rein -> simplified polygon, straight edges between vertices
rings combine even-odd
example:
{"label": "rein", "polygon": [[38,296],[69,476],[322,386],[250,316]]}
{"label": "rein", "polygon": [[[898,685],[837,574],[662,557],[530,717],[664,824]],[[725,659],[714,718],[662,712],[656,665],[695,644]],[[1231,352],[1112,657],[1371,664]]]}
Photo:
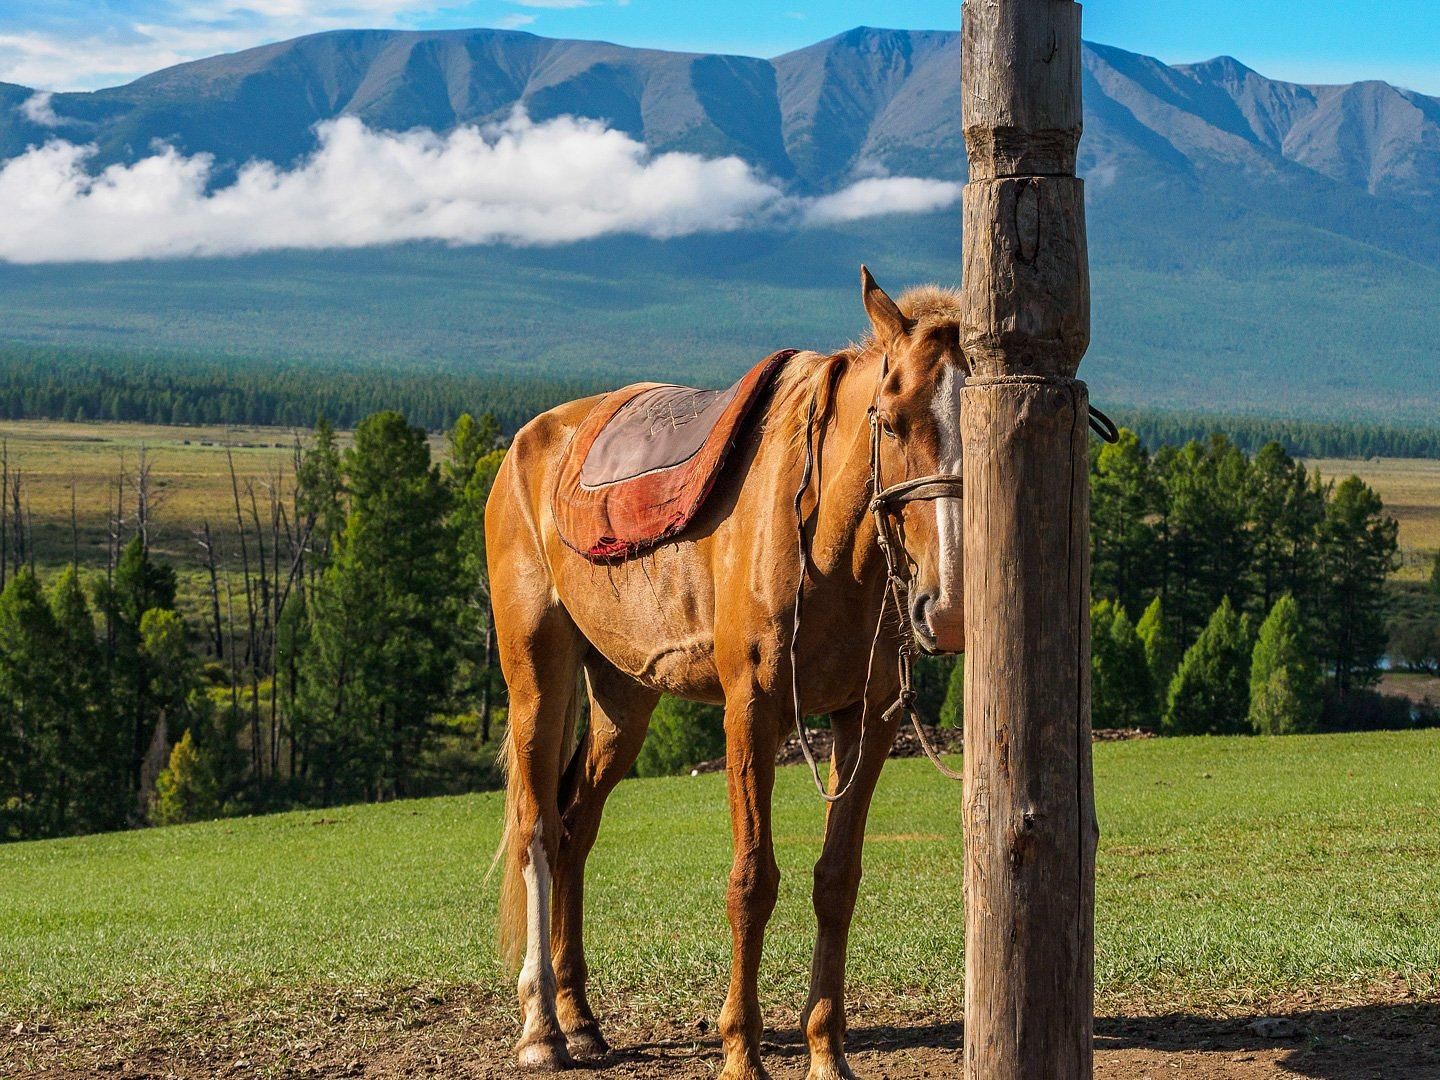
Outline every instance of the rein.
{"label": "rein", "polygon": [[[875,520],[878,544],[886,563],[886,584],[868,656],[856,760],[846,781],[833,796],[826,789],[805,725],[798,685],[798,643],[805,577],[809,556],[806,543],[803,500],[814,475],[816,396],[812,396],[806,415],[805,452],[801,481],[794,498],[797,530],[799,562],[790,647],[792,697],[796,734],[819,796],[830,805],[841,800],[854,785],[864,760],[866,723],[869,709],[869,691],[887,607],[893,602],[907,636],[903,634],[897,651],[899,694],[883,716],[887,722],[899,711],[908,714],[920,745],[936,769],[948,779],[963,782],[963,775],[947,767],[925,731],[917,708],[913,680],[913,655],[914,625],[909,603],[909,578],[913,563],[904,547],[903,537],[892,530],[897,509],[909,502],[963,498],[963,479],[959,474],[945,473],[906,479],[886,487],[882,486],[881,433],[878,409],[879,393],[888,372],[888,354],[884,355],[875,397],[867,412],[870,429],[870,512]],[[1119,432],[1108,416],[1091,406],[1088,419],[1091,428],[1107,443],[1119,442]]]}

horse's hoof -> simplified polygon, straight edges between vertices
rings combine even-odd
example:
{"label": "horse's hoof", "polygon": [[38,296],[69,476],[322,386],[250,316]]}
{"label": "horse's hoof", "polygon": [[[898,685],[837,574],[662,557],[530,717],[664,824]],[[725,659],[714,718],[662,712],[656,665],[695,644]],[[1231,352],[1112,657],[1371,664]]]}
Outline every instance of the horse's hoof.
{"label": "horse's hoof", "polygon": [[859,1080],[844,1059],[822,1062],[812,1062],[807,1075],[807,1080]]}
{"label": "horse's hoof", "polygon": [[557,1037],[549,1039],[539,1039],[521,1044],[517,1049],[517,1061],[520,1068],[531,1071],[542,1072],[558,1072],[574,1067],[575,1063],[571,1056],[565,1038]]}
{"label": "horse's hoof", "polygon": [[566,1039],[569,1052],[577,1061],[596,1061],[610,1056],[611,1048],[601,1033],[598,1025],[588,1025],[573,1032],[567,1032]]}
{"label": "horse's hoof", "polygon": [[717,1079],[718,1080],[771,1080],[767,1071],[757,1063],[744,1061],[732,1061],[727,1063]]}

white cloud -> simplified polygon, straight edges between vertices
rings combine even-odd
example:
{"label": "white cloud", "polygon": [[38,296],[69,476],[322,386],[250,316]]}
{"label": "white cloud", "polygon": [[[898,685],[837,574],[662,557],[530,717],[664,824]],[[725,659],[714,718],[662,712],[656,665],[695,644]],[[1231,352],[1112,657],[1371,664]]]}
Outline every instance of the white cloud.
{"label": "white cloud", "polygon": [[737,157],[710,159],[684,153],[651,154],[641,143],[596,122],[564,117],[537,124],[518,114],[506,123],[483,129],[464,127],[446,135],[420,130],[396,134],[370,130],[353,117],[322,124],[317,152],[288,172],[266,162],[251,162],[227,187],[210,191],[214,163],[206,154],[187,157],[169,148],[129,165],[115,165],[93,176],[85,168],[95,149],[55,140],[0,165],[0,205],[12,211],[0,217],[0,261],[28,263],[233,255],[288,248],[350,248],[410,241],[526,245],[560,244],[623,233],[665,238],[762,224],[824,224],[879,214],[934,209],[955,198],[948,184],[904,178],[869,179],[839,193],[814,200],[792,198]]}
{"label": "white cloud", "polygon": [[30,122],[37,125],[47,127],[58,127],[64,122],[54,111],[52,105],[53,94],[49,92],[37,92],[23,102],[18,108],[23,117]]}
{"label": "white cloud", "polygon": [[503,17],[497,21],[496,25],[503,29],[515,29],[536,23],[536,16],[522,13],[514,13]]}
{"label": "white cloud", "polygon": [[147,34],[116,40],[110,36],[74,37],[38,32],[0,33],[0,81],[49,90],[93,89],[125,83],[140,75],[201,57],[240,49],[285,36],[281,34],[268,38],[251,30],[193,29],[154,27]]}
{"label": "white cloud", "polygon": [[911,177],[873,177],[863,179],[840,191],[811,201],[804,212],[807,223],[815,225],[843,223],[881,215],[933,212],[954,204],[960,198],[963,187],[961,183]]}

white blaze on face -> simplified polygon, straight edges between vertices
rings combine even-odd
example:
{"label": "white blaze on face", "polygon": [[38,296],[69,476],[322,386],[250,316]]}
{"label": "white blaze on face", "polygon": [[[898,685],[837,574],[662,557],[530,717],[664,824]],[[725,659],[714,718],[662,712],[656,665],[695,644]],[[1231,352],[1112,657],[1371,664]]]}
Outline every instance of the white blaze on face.
{"label": "white blaze on face", "polygon": [[[960,499],[947,497],[934,501],[937,524],[939,588],[937,607],[943,611],[963,601],[963,578],[962,563],[963,551],[962,504]],[[961,393],[966,379],[955,365],[946,363],[932,403],[939,439],[939,471],[959,475],[962,470],[962,441],[960,427]]]}

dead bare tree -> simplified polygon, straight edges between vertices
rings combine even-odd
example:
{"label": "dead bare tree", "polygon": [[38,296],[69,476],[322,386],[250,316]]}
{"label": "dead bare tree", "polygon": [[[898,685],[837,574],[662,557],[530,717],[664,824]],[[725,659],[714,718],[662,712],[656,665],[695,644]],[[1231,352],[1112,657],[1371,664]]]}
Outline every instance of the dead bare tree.
{"label": "dead bare tree", "polygon": [[71,503],[71,527],[72,567],[78,569],[80,543],[78,522],[77,483],[75,475],[72,470],[70,487]]}
{"label": "dead bare tree", "polygon": [[217,552],[209,521],[205,519],[196,537],[197,543],[204,553],[208,579],[208,586],[211,605],[211,624],[213,653],[218,661],[225,660],[225,646],[221,618],[217,562]]}
{"label": "dead bare tree", "polygon": [[[258,652],[258,642],[256,638],[256,611],[247,532],[242,505],[238,475],[234,464],[233,449],[227,445],[226,452],[238,540],[242,563],[242,582],[245,595],[247,622],[247,644],[246,661],[252,672]],[[260,718],[258,687],[252,678],[251,697],[251,772],[258,780],[262,774]]]}
{"label": "dead bare tree", "polygon": [[8,489],[10,498],[11,572],[18,576],[26,562],[24,515],[22,499],[22,475],[18,467],[11,468],[7,460],[6,467],[9,477]]}
{"label": "dead bare tree", "polygon": [[7,581],[9,558],[9,540],[8,511],[10,480],[10,472],[8,440],[0,440],[0,589],[3,589]]}
{"label": "dead bare tree", "polygon": [[153,461],[146,446],[142,445],[139,450],[137,464],[133,480],[136,503],[135,525],[143,548],[148,551],[151,545],[151,535],[150,531],[154,512],[158,507],[156,495],[152,487]]}

